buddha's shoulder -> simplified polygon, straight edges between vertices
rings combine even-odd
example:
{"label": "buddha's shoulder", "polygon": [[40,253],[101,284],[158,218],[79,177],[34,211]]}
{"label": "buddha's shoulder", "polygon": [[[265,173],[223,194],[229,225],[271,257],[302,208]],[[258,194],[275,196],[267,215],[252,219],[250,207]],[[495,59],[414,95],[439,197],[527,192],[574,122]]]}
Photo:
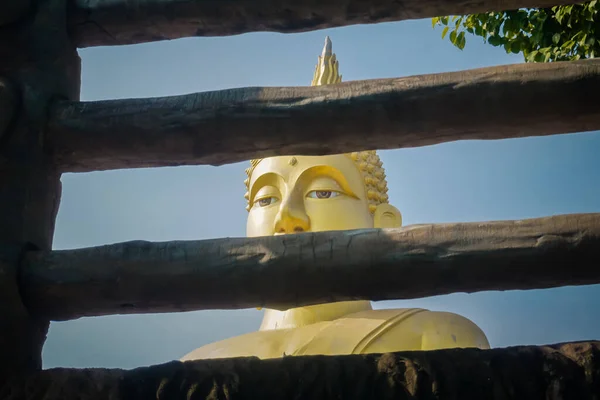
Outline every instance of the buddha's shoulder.
{"label": "buddha's shoulder", "polygon": [[408,309],[393,309],[371,310],[352,314],[341,320],[343,324],[362,325],[364,329],[373,328],[361,341],[359,352],[366,352],[370,353],[409,350],[424,350],[459,347],[468,347],[489,348],[489,343],[484,333],[474,322],[463,316],[453,313],[414,308]]}
{"label": "buddha's shoulder", "polygon": [[287,355],[340,354],[381,353],[411,350],[427,350],[457,347],[469,347],[490,348],[487,339],[479,327],[465,317],[452,313],[431,311],[423,309],[409,308],[411,309],[386,309],[357,312],[332,321],[326,321],[296,328],[259,331],[246,334],[206,345],[195,350],[185,356],[182,361],[202,359],[256,356],[260,358],[275,358]]}
{"label": "buddha's shoulder", "polygon": [[425,314],[432,312],[428,310],[419,308],[399,308],[395,309],[389,309],[367,310],[349,314],[339,320],[353,321],[355,320],[363,323],[371,320],[375,322],[395,320],[396,321],[407,319],[419,314]]}
{"label": "buddha's shoulder", "polygon": [[396,324],[401,324],[406,321],[417,322],[425,324],[436,323],[434,324],[445,323],[450,323],[459,324],[463,323],[475,325],[470,320],[465,317],[455,313],[440,311],[435,311],[419,308],[396,308],[392,309],[382,309],[361,311],[344,316],[341,320],[359,320],[363,322],[366,320],[383,321]]}
{"label": "buddha's shoulder", "polygon": [[274,354],[279,354],[283,339],[281,331],[271,330],[273,331],[259,331],[253,332],[207,344],[196,349],[184,356],[180,361],[187,361],[203,359],[227,358],[238,357],[248,357],[255,356],[261,358],[267,358]]}
{"label": "buddha's shoulder", "polygon": [[276,358],[284,356],[297,354],[297,350],[304,347],[324,329],[329,326],[332,322],[322,322],[297,328],[266,330],[256,331],[205,345],[189,353],[182,358],[181,361],[187,361],[205,359],[243,357],[257,357],[263,359]]}

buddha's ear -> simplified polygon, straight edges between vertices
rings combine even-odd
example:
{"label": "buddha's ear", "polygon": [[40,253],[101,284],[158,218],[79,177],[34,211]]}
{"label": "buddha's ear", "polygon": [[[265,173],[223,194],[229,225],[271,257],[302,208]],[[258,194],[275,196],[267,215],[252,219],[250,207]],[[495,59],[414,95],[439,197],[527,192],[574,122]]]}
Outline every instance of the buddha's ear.
{"label": "buddha's ear", "polygon": [[378,205],[374,213],[374,228],[398,228],[402,226],[402,216],[399,210],[395,207],[387,203],[383,203]]}

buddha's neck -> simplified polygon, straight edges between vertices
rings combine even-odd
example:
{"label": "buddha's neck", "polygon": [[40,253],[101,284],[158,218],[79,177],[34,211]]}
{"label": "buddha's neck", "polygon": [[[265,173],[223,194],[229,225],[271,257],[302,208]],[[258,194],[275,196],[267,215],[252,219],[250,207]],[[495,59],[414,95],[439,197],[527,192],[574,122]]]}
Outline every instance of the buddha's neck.
{"label": "buddha's neck", "polygon": [[350,314],[362,311],[372,310],[370,301],[349,301],[347,302],[341,302],[294,308],[285,311],[281,311],[268,309],[266,310],[260,330],[295,328],[319,322],[335,320]]}

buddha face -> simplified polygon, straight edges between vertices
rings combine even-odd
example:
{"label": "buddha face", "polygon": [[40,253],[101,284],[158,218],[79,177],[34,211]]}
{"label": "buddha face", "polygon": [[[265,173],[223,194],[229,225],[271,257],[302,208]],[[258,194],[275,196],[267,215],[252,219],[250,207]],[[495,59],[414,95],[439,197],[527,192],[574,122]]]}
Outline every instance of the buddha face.
{"label": "buddha face", "polygon": [[399,211],[388,204],[379,204],[373,213],[369,207],[368,192],[363,174],[348,154],[324,156],[278,156],[264,159],[258,163],[251,174],[248,186],[249,215],[247,223],[247,236],[252,237],[320,231],[341,230],[401,226],[401,217]]}

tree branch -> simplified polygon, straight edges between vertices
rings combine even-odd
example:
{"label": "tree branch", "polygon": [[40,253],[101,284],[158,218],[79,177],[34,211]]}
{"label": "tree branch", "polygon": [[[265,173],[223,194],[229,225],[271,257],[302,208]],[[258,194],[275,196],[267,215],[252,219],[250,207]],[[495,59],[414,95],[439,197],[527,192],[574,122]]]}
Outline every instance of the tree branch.
{"label": "tree branch", "polygon": [[80,47],[130,44],[195,36],[222,36],[261,31],[289,33],[360,24],[366,24],[453,15],[457,15],[525,8],[550,7],[556,5],[581,3],[575,0],[463,0],[459,1],[445,0],[372,0],[368,1],[354,0],[322,0],[318,1],[270,0],[234,1],[164,0],[75,0],[71,12],[70,27],[75,43]]}
{"label": "tree branch", "polygon": [[498,139],[600,130],[600,98],[593,89],[600,86],[600,60],[544,64],[522,64],[393,79],[370,80],[314,87],[272,88],[244,88],[161,98],[88,102],[57,102],[51,111],[49,127],[56,163],[64,173],[126,168],[205,164],[218,165],[274,155],[318,155],[372,149],[388,149],[421,146],[457,140]]}
{"label": "tree branch", "polygon": [[397,399],[430,400],[434,399],[489,400],[523,400],[538,399],[561,400],[593,400],[600,397],[600,342],[594,341],[544,346],[524,346],[489,350],[467,349],[455,349],[421,352],[403,352],[380,355],[316,356],[286,357],[263,361],[253,358],[221,359],[170,363],[126,371],[115,369],[50,369],[25,379],[6,382],[0,388],[8,400],[75,400],[202,399],[332,399],[365,400]]}
{"label": "tree branch", "polygon": [[21,270],[21,292],[30,312],[55,321],[110,314],[174,312],[204,309],[237,309],[264,306],[279,309],[337,301],[366,299],[377,300],[414,298],[458,292],[546,288],[600,283],[600,214],[576,214],[518,221],[407,226],[401,229],[324,232],[265,237],[153,243],[138,241],[84,249],[28,253]]}

